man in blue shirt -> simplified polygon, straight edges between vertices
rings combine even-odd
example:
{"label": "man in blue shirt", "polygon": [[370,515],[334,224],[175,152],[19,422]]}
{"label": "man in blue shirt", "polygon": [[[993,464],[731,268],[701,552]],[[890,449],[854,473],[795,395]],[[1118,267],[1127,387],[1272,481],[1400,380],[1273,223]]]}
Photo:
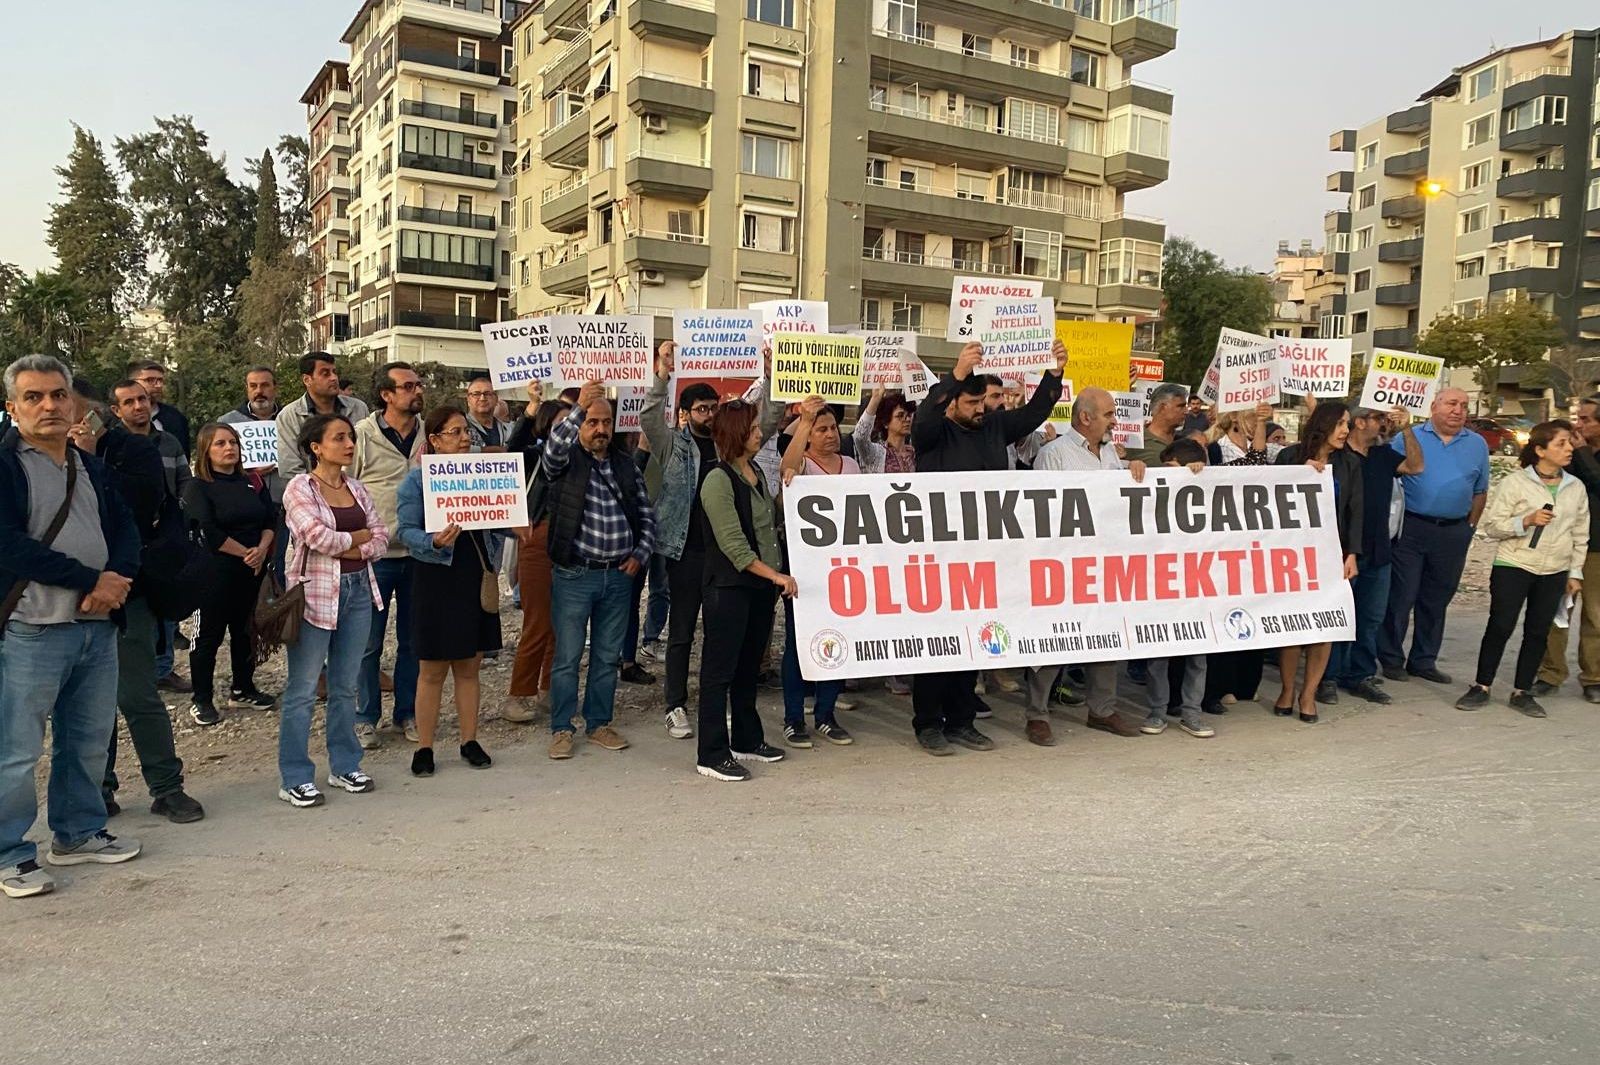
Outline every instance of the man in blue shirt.
{"label": "man in blue shirt", "polygon": [[[1422,472],[1402,478],[1405,506],[1402,531],[1394,546],[1388,611],[1379,638],[1379,656],[1386,679],[1402,681],[1414,676],[1440,684],[1453,683],[1436,665],[1443,639],[1446,607],[1456,592],[1474,531],[1485,505],[1489,479],[1488,446],[1481,436],[1465,428],[1469,400],[1462,389],[1444,388],[1433,402],[1430,419],[1414,431],[1425,461]],[[1403,644],[1415,612],[1415,632],[1408,658]],[[1405,444],[1398,437],[1391,446],[1402,452]]]}

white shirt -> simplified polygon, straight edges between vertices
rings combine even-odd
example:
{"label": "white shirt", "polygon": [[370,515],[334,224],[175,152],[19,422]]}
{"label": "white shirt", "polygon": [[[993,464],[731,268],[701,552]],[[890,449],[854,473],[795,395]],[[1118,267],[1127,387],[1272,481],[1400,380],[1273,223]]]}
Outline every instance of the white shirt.
{"label": "white shirt", "polygon": [[1125,468],[1112,442],[1101,443],[1098,456],[1089,447],[1088,440],[1072,425],[1040,450],[1034,462],[1035,470],[1068,471],[1121,470]]}

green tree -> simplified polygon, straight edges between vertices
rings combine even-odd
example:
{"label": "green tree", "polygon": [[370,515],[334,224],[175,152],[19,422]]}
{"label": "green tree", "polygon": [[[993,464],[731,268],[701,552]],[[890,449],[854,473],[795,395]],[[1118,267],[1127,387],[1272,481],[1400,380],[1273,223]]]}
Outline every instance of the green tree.
{"label": "green tree", "polygon": [[88,131],[74,124],[74,145],[65,164],[55,169],[61,181],[62,200],[51,207],[46,238],[56,254],[59,274],[77,288],[88,316],[85,325],[93,342],[105,342],[119,327],[122,315],[138,302],[138,285],[144,274],[146,255],[132,209],[127,205],[99,141]]}
{"label": "green tree", "polygon": [[1219,257],[1184,238],[1169,238],[1164,246],[1163,285],[1165,300],[1163,349],[1167,380],[1197,384],[1211,362],[1222,327],[1262,334],[1270,321],[1274,299],[1267,279],[1245,268],[1229,268]]}
{"label": "green tree", "polygon": [[304,350],[307,293],[310,281],[309,258],[288,243],[281,227],[279,190],[273,158],[269,151],[251,168],[257,177],[255,229],[249,275],[240,286],[239,324],[241,337],[252,348],[256,357],[272,359]]}
{"label": "green tree", "polygon": [[284,235],[281,221],[279,191],[274,160],[270,151],[263,153],[262,157],[251,165],[250,170],[257,180],[256,196],[255,227],[251,253],[253,259],[275,259],[284,247]]}
{"label": "green tree", "polygon": [[1563,343],[1564,333],[1556,319],[1527,300],[1512,300],[1496,304],[1478,317],[1468,318],[1448,313],[1435,318],[1416,345],[1419,353],[1443,359],[1447,366],[1473,368],[1491,413],[1498,409],[1500,380],[1506,367],[1527,366],[1531,370],[1527,383],[1539,387],[1548,382],[1551,373],[1543,362],[1550,349]]}
{"label": "green tree", "polygon": [[8,340],[15,354],[32,353],[49,354],[71,360],[85,347],[86,323],[91,317],[85,297],[73,281],[59,274],[42,271],[16,281],[9,286],[5,306]]}
{"label": "green tree", "polygon": [[255,212],[254,192],[231,181],[224,161],[210,153],[207,136],[195,127],[189,115],[158,119],[154,131],[116,141],[117,154],[129,178],[129,197],[138,214],[140,230],[159,263],[151,278],[151,292],[171,322],[180,327],[229,319],[236,313],[237,289],[247,275]]}
{"label": "green tree", "polygon": [[309,163],[309,146],[305,137],[294,135],[283,135],[276,146],[277,155],[286,175],[280,206],[283,230],[287,239],[298,248],[309,238],[310,212]]}

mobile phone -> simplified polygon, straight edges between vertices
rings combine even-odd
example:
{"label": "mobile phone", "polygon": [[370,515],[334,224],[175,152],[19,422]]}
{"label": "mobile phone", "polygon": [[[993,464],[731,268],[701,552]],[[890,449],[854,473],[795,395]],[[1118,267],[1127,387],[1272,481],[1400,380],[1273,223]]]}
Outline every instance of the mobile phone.
{"label": "mobile phone", "polygon": [[93,436],[97,437],[103,433],[105,429],[105,422],[98,410],[91,410],[84,419],[84,423],[89,433]]}

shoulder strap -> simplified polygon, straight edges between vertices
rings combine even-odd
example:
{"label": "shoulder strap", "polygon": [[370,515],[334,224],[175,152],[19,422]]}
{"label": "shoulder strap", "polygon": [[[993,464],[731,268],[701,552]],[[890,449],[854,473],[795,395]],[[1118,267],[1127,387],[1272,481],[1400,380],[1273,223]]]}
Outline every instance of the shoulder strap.
{"label": "shoulder strap", "polygon": [[[61,531],[69,515],[76,488],[78,460],[69,445],[67,456],[67,475],[64,499],[40,541],[43,546],[50,547]],[[0,603],[0,631],[16,609],[30,581],[20,578],[14,585],[4,601]]]}

